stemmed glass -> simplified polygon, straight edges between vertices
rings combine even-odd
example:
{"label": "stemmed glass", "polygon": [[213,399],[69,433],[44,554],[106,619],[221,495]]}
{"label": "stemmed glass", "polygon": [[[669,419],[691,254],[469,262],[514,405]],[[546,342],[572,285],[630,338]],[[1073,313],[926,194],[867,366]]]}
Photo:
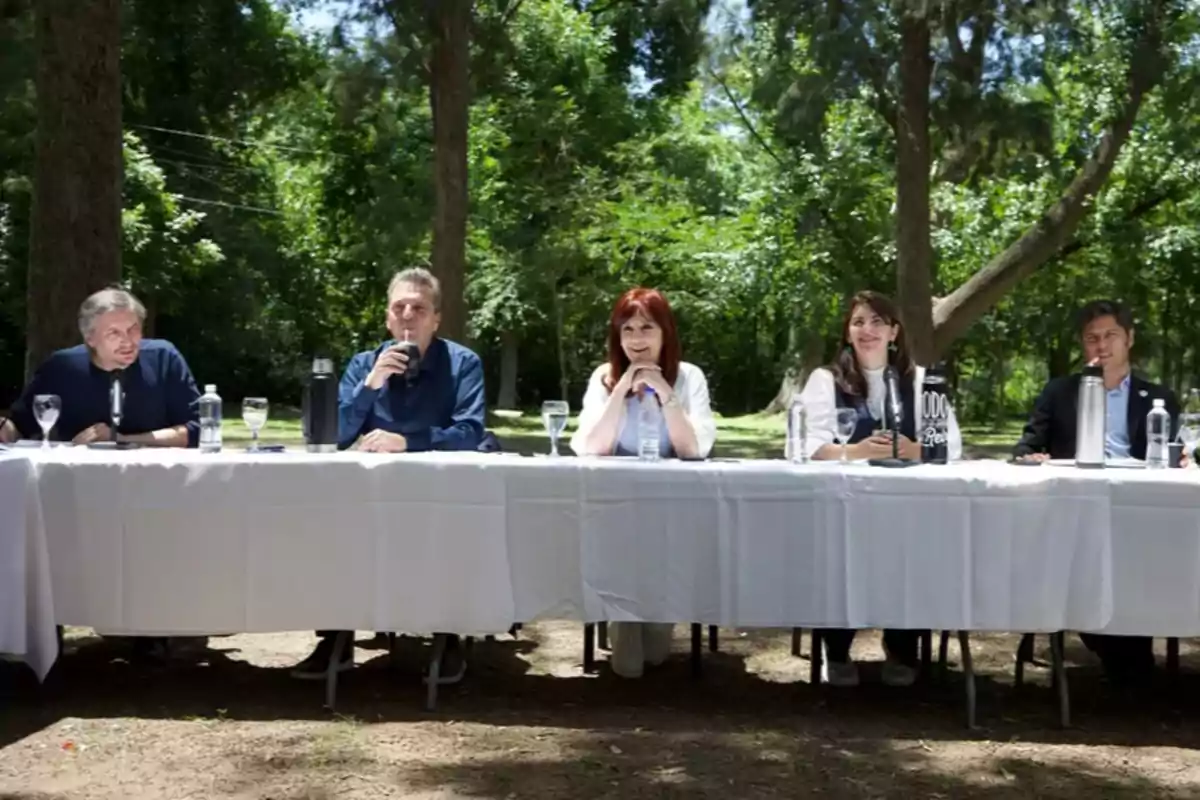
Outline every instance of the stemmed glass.
{"label": "stemmed glass", "polygon": [[542,419],[551,441],[551,458],[560,456],[558,449],[558,439],[566,427],[569,415],[569,404],[565,401],[545,401],[542,406]]}
{"label": "stemmed glass", "polygon": [[244,424],[250,429],[252,436],[252,441],[249,452],[257,452],[259,448],[258,441],[259,432],[267,423],[269,406],[266,398],[258,397],[247,397],[243,399],[242,414]]}
{"label": "stemmed glass", "polygon": [[59,396],[50,394],[35,395],[33,402],[33,409],[36,421],[43,431],[42,449],[49,449],[49,434],[59,418],[61,411],[61,401]]}
{"label": "stemmed glass", "polygon": [[847,448],[847,442],[853,435],[858,423],[858,413],[856,409],[850,408],[839,408],[836,414],[836,424],[835,437],[842,449],[840,460],[842,464],[848,463]]}

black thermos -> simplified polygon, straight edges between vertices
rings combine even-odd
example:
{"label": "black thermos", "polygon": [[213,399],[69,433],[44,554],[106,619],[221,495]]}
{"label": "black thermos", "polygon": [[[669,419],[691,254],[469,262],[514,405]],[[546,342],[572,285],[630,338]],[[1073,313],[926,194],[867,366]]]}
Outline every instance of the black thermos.
{"label": "black thermos", "polygon": [[333,369],[333,360],[326,358],[318,357],[313,360],[312,372],[304,396],[303,426],[308,452],[333,452],[337,450],[338,438],[338,381]]}

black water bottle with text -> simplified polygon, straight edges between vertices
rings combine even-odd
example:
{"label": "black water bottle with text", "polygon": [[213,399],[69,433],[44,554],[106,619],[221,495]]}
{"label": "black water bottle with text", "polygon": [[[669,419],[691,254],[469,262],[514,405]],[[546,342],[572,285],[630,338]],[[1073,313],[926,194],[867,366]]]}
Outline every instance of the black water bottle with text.
{"label": "black water bottle with text", "polygon": [[919,432],[921,447],[921,459],[923,463],[948,464],[948,445],[950,412],[951,406],[943,365],[938,364],[926,369],[922,383],[920,402]]}

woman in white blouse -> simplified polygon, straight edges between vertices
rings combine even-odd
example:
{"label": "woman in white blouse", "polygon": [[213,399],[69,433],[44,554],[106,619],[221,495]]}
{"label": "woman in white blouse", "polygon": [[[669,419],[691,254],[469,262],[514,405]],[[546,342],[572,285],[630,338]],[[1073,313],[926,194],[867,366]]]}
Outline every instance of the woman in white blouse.
{"label": "woman in white blouse", "polygon": [[[843,324],[842,349],[832,365],[812,371],[801,396],[808,415],[808,437],[804,446],[812,459],[841,459],[843,446],[835,444],[839,410],[853,418],[854,430],[846,444],[847,457],[852,460],[891,457],[892,451],[891,435],[882,430],[885,400],[884,371],[890,362],[900,377],[900,392],[904,409],[900,427],[900,457],[915,460],[920,458],[921,448],[916,431],[921,430],[921,385],[925,371],[912,363],[895,306],[887,296],[865,290],[852,297]],[[909,686],[915,681],[918,658],[918,632],[911,630],[886,630],[882,639],[887,658],[882,674],[883,682],[895,686]],[[830,629],[821,631],[825,647],[825,680],[836,686],[852,686],[858,684],[858,669],[849,657],[855,630]],[[951,461],[961,457],[962,436],[951,408],[949,417],[948,452]]]}
{"label": "woman in white blouse", "polygon": [[[665,422],[660,433],[660,455],[691,459],[707,458],[715,441],[716,427],[711,411],[706,377],[697,366],[681,361],[681,348],[673,315],[665,296],[656,289],[637,288],[628,291],[616,302],[610,320],[608,338],[608,362],[595,368],[586,390],[576,431],[570,445],[578,455],[635,455],[638,451],[637,401],[644,388],[650,388],[660,404]],[[669,654],[673,625],[652,623],[613,623],[610,627],[612,650],[610,664],[614,672],[625,677],[641,677],[646,663],[660,664]]]}

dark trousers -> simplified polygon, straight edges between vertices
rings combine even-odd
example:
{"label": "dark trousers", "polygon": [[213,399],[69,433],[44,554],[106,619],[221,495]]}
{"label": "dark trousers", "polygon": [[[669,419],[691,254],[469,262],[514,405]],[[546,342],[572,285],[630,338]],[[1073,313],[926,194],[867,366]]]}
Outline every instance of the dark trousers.
{"label": "dark trousers", "polygon": [[1107,672],[1124,676],[1135,673],[1146,673],[1154,669],[1153,641],[1151,637],[1139,636],[1121,636],[1081,633],[1080,637],[1086,646],[1100,658]]}
{"label": "dark trousers", "polygon": [[[884,645],[890,657],[909,667],[916,669],[919,665],[919,644],[920,630],[888,629],[883,632]],[[842,663],[850,662],[850,650],[857,631],[853,629],[821,629],[819,633],[824,642],[827,660]]]}

